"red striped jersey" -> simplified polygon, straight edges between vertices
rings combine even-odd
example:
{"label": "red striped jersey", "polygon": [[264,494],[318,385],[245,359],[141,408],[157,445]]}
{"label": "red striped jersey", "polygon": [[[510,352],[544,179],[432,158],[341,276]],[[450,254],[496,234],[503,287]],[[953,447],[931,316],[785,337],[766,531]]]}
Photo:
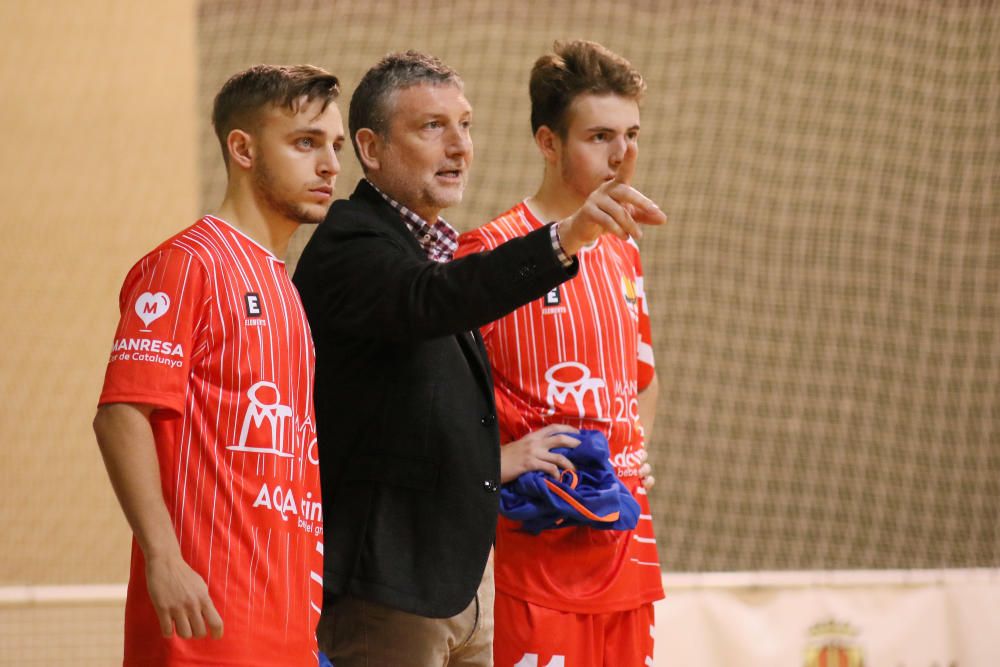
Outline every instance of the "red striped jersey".
{"label": "red striped jersey", "polygon": [[[551,423],[602,431],[607,436],[615,470],[637,499],[643,512],[634,531],[599,531],[584,527],[549,530],[535,536],[518,530],[517,524],[501,516],[496,541],[496,589],[533,604],[576,613],[604,613],[632,608],[663,597],[660,571],[648,501],[638,476],[637,452],[644,446],[636,396],[653,378],[654,364],[638,246],[607,234],[579,254],[580,274],[542,297],[482,329],[492,368],[502,443],[509,443]],[[490,249],[543,225],[523,202],[481,228],[461,236],[458,256]]]}
{"label": "red striped jersey", "polygon": [[322,598],[322,520],[313,408],[314,351],[306,316],[282,260],[223,220],[207,216],[147,254],[130,270],[120,294],[121,315],[99,403],[123,402],[154,405],[152,420],[164,497],[186,562],[206,580],[212,601],[224,620],[222,640],[163,638],[147,591],[143,554],[134,540],[125,621],[125,665],[316,665],[315,629]]}

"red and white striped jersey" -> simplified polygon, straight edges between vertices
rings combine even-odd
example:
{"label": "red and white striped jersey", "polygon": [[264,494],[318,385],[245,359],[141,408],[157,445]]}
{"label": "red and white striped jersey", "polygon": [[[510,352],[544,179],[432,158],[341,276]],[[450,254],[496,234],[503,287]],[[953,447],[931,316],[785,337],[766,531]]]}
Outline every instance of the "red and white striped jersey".
{"label": "red and white striped jersey", "polygon": [[[578,613],[603,613],[633,608],[664,596],[648,501],[638,476],[637,452],[644,446],[638,411],[638,393],[653,379],[654,363],[638,246],[607,235],[579,254],[580,274],[545,295],[482,329],[492,368],[502,443],[509,443],[549,424],[564,424],[583,429],[598,429],[606,434],[616,472],[637,499],[643,512],[636,530],[624,532],[602,531],[582,527],[548,530],[536,536],[520,531],[516,523],[500,517],[496,546],[496,587],[507,594],[549,608]],[[461,236],[458,256],[490,249],[543,226],[523,202],[481,228]]]}
{"label": "red and white striped jersey", "polygon": [[185,561],[207,581],[210,597],[224,620],[222,640],[163,638],[147,591],[143,554],[134,541],[125,620],[125,665],[316,665],[315,629],[322,598],[322,520],[313,408],[314,351],[307,319],[283,264],[271,252],[219,218],[207,216],[140,259],[128,274],[120,295],[121,315],[99,403],[136,403],[156,406],[152,419],[163,491]]}

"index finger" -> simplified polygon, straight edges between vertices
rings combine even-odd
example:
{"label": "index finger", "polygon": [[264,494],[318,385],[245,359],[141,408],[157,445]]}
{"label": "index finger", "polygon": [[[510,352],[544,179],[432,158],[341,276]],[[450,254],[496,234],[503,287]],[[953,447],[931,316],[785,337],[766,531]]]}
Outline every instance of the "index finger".
{"label": "index finger", "polygon": [[615,181],[621,183],[630,184],[635,172],[637,157],[637,148],[635,142],[627,142],[626,151],[615,175]]}
{"label": "index finger", "polygon": [[630,214],[635,221],[646,225],[663,225],[667,220],[666,216],[656,203],[628,184],[622,184],[609,189],[607,193],[615,202],[624,207],[631,206]]}
{"label": "index finger", "polygon": [[570,435],[564,434],[556,434],[549,438],[542,445],[549,450],[561,447],[573,449],[577,447],[581,444],[581,440]]}
{"label": "index finger", "polygon": [[559,433],[579,433],[579,430],[571,426],[563,424],[551,424],[541,429],[548,435]]}

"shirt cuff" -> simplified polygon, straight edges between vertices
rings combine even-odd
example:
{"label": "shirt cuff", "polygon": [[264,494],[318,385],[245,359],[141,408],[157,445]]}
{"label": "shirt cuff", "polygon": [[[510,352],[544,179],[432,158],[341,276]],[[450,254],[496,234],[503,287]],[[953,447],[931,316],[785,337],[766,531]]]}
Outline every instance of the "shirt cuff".
{"label": "shirt cuff", "polygon": [[550,225],[550,231],[553,249],[562,266],[566,268],[573,266],[573,258],[566,253],[559,239],[558,232],[558,223],[554,223]]}

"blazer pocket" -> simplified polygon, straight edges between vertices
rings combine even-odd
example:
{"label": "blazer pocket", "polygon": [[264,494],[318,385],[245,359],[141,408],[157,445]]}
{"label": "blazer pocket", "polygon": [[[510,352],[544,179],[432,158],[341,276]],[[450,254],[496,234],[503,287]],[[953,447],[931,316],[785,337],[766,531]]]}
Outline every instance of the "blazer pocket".
{"label": "blazer pocket", "polygon": [[345,481],[354,482],[372,482],[422,491],[430,490],[437,484],[438,466],[435,460],[425,457],[412,456],[386,452],[359,453],[353,457],[345,474]]}

